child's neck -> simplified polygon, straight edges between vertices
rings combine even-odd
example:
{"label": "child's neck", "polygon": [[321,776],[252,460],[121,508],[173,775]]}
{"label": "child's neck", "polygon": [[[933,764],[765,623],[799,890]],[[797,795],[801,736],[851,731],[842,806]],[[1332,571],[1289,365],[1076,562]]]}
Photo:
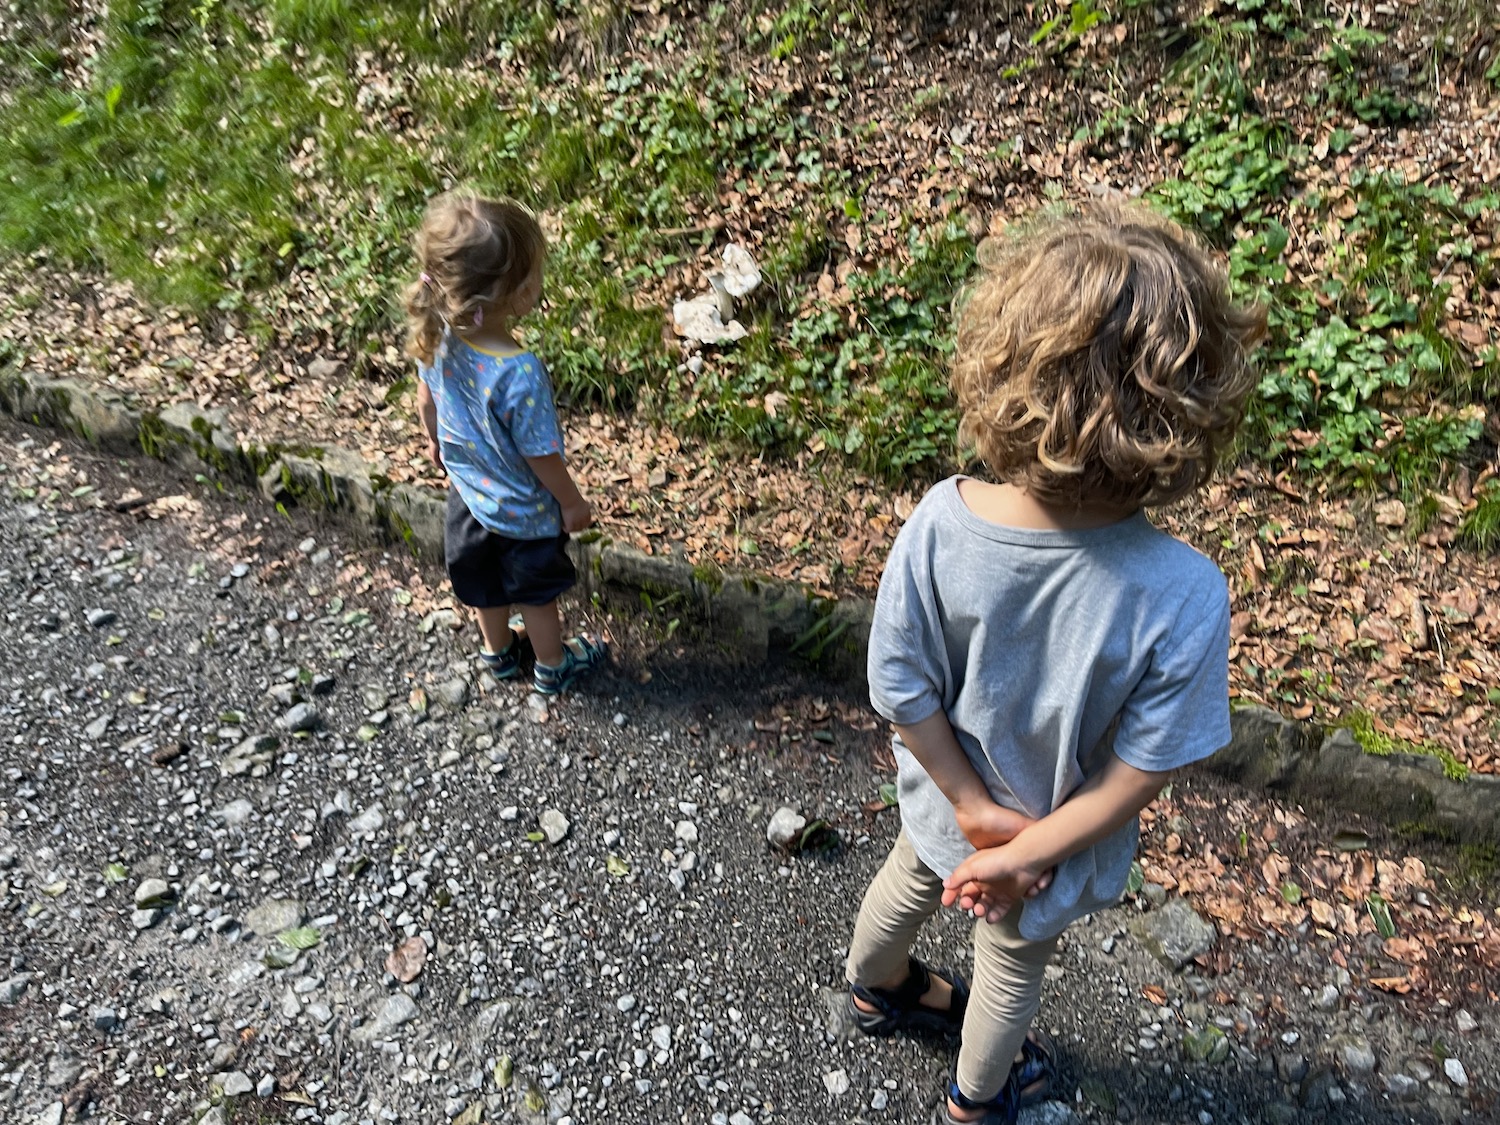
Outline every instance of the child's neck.
{"label": "child's neck", "polygon": [[1128,518],[1139,510],[1137,506],[1099,503],[1068,507],[1043,502],[1013,484],[990,484],[973,479],[965,479],[959,483],[959,494],[967,508],[982,519],[1001,526],[1038,530],[1084,530],[1108,526]]}
{"label": "child's neck", "polygon": [[481,327],[472,329],[462,334],[465,341],[479,348],[504,354],[517,354],[525,350],[514,336],[511,322],[506,318],[495,317],[496,323],[492,325],[489,317]]}

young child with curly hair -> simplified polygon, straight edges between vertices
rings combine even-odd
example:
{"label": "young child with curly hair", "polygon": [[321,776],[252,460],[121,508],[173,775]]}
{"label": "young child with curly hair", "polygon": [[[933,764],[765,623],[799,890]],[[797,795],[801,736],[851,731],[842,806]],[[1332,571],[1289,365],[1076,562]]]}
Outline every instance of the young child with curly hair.
{"label": "young child with curly hair", "polygon": [[[408,350],[419,362],[418,409],[433,459],[451,479],[445,529],[445,558],[456,598],[477,610],[483,642],[480,656],[497,679],[520,676],[525,644],[534,651],[534,690],[556,695],[605,660],[604,643],[581,634],[564,641],[556,598],[576,583],[575,569],[565,550],[570,534],[591,526],[593,512],[568,471],[549,375],[539,358],[516,342],[511,327],[540,301],[546,241],[537,220],[518,203],[450,192],[431,201],[415,241],[420,277],[404,294],[409,323]],[[524,641],[510,626],[511,606],[518,607],[526,629]]]}
{"label": "young child with curly hair", "polygon": [[[1229,597],[1225,577],[1211,560],[1150,524],[1142,510],[1181,499],[1206,485],[1252,385],[1246,354],[1264,332],[1264,313],[1232,305],[1224,271],[1181,229],[1144,211],[1101,207],[1085,214],[1036,222],[981,257],[982,271],[961,309],[954,380],[963,430],[995,482],[955,476],[930,490],[900,532],[881,581],[870,643],[868,673],[873,707],[894,724],[902,831],[860,908],[846,966],[854,1019],[871,1035],[916,1029],[962,1031],[956,1069],[935,1116],[939,1123],[1013,1123],[1019,1107],[1046,1098],[1056,1078],[1055,1045],[1032,1025],[1046,964],[1067,924],[1121,897],[1138,838],[1138,815],[1176,769],[1216,752],[1229,741]],[[942,903],[975,915],[973,990],[958,974],[930,969],[908,952],[918,930]]]}

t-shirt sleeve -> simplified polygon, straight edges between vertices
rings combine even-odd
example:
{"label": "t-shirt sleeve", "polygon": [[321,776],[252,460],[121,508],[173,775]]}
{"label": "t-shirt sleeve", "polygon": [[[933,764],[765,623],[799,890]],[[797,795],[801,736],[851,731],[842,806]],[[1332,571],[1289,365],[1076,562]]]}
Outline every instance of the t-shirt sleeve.
{"label": "t-shirt sleeve", "polygon": [[1231,738],[1228,684],[1229,604],[1227,589],[1221,576],[1211,595],[1185,607],[1179,621],[1192,614],[1192,618],[1173,631],[1152,656],[1149,667],[1124,706],[1114,741],[1114,753],[1127,764],[1149,772],[1172,770],[1207,757],[1226,746]]}
{"label": "t-shirt sleeve", "polygon": [[542,457],[562,453],[564,448],[563,436],[556,412],[550,381],[539,360],[528,356],[516,369],[512,377],[514,381],[511,394],[507,395],[508,428],[518,451],[525,457]]}
{"label": "t-shirt sleeve", "polygon": [[922,557],[925,540],[910,522],[894,543],[881,580],[871,627],[867,671],[872,707],[886,719],[899,725],[911,725],[928,718],[943,708],[947,660],[927,567]]}

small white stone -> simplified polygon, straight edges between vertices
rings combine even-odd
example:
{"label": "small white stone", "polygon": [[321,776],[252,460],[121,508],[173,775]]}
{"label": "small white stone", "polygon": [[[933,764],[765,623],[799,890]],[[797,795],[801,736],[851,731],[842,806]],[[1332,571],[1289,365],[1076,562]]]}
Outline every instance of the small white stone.
{"label": "small white stone", "polygon": [[839,1069],[823,1075],[823,1083],[830,1094],[836,1097],[847,1093],[850,1087],[850,1080],[845,1070]]}
{"label": "small white stone", "polygon": [[1448,1079],[1456,1086],[1460,1088],[1467,1088],[1469,1081],[1463,1064],[1455,1057],[1450,1057],[1444,1060],[1444,1072]]}
{"label": "small white stone", "polygon": [[619,1012],[624,1013],[628,1013],[636,1007],[636,998],[632,995],[626,994],[619,997],[616,1002],[616,1006]]}
{"label": "small white stone", "polygon": [[805,817],[788,807],[780,807],[772,817],[767,829],[767,837],[769,842],[776,847],[787,848],[799,837],[807,823]]}
{"label": "small white stone", "polygon": [[546,809],[539,818],[541,829],[549,843],[555,845],[561,842],[567,835],[571,826],[570,822],[563,813],[555,809]]}

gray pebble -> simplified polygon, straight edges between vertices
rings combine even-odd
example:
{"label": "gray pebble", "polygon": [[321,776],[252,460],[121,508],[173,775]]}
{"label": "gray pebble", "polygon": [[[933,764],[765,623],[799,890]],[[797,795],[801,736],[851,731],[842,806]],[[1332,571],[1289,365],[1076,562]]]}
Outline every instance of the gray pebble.
{"label": "gray pebble", "polygon": [[219,1081],[225,1097],[241,1097],[251,1092],[255,1087],[247,1075],[239,1071],[235,1071],[221,1076]]}
{"label": "gray pebble", "polygon": [[291,733],[307,732],[315,729],[320,724],[320,715],[318,709],[313,703],[303,702],[295,705],[280,718],[279,724],[283,729]]}

